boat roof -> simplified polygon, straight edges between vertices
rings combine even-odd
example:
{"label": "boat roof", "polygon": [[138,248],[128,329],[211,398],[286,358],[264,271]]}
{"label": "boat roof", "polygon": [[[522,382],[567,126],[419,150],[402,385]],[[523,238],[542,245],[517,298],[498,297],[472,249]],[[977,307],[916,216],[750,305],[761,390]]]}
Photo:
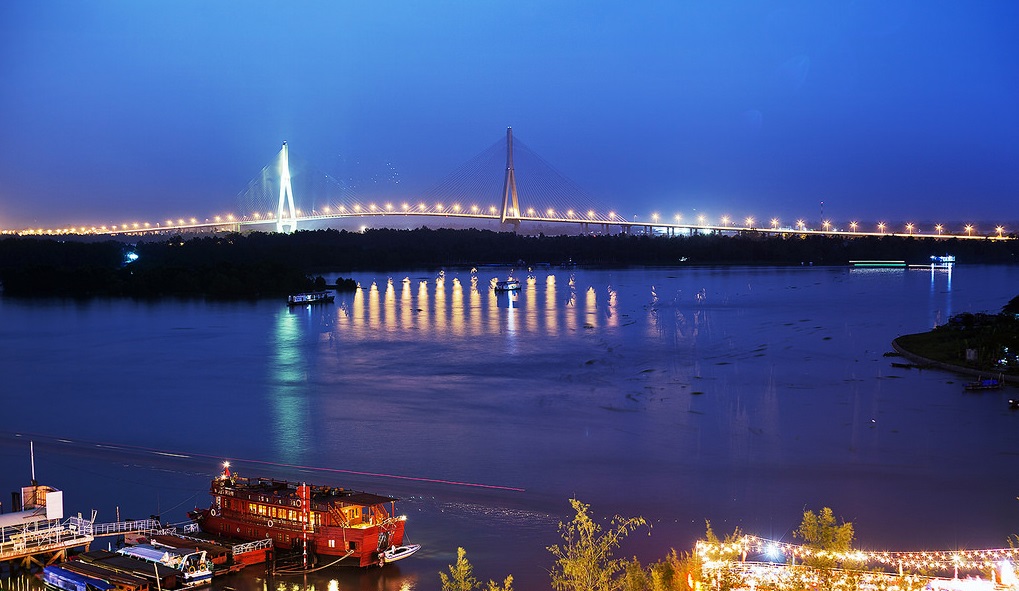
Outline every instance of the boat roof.
{"label": "boat roof", "polygon": [[115,589],[115,585],[97,577],[83,574],[67,569],[57,565],[44,566],[44,572],[46,575],[59,577],[61,579],[73,582],[77,584],[94,588],[103,591]]}
{"label": "boat roof", "polygon": [[[234,476],[228,480],[218,479],[214,481],[213,485],[226,486],[243,492],[269,495],[275,497],[297,498],[299,483],[265,478],[246,478]],[[387,503],[399,500],[398,498],[345,488],[313,485],[308,485],[312,502],[330,503],[337,501],[348,504],[353,504],[365,506]]]}
{"label": "boat roof", "polygon": [[37,507],[32,509],[4,514],[0,515],[0,528],[17,526],[21,526],[47,520],[45,507]]}

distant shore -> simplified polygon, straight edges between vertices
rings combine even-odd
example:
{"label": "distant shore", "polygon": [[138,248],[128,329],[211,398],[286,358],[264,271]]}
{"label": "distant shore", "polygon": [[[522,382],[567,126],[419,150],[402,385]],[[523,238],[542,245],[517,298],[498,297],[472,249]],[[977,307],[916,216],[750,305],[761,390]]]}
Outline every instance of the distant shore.
{"label": "distant shore", "polygon": [[108,241],[14,237],[0,240],[0,277],[6,295],[92,297],[212,297],[222,299],[255,299],[314,289],[321,273],[355,274],[360,271],[483,267],[504,263],[518,269],[650,266],[760,265],[781,266],[847,266],[851,260],[898,260],[910,264],[928,264],[933,256],[954,255],[960,264],[1005,264],[1019,261],[1019,241],[979,241],[892,236],[847,238],[830,236],[775,236],[751,232],[734,235],[661,236],[628,234],[567,236],[530,236],[481,230],[369,230],[362,232],[327,230],[301,231],[291,234],[269,233],[227,234],[189,238],[180,236],[140,237],[138,242]]}

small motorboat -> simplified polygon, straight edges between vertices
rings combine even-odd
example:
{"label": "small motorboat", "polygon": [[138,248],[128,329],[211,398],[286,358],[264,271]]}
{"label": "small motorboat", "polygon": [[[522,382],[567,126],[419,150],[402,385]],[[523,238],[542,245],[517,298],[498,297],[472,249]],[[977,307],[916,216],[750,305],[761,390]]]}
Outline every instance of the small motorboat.
{"label": "small motorboat", "polygon": [[319,291],[315,292],[306,292],[288,296],[287,302],[289,307],[316,304],[333,303],[335,296],[327,291]]}
{"label": "small motorboat", "polygon": [[411,556],[419,550],[421,546],[418,544],[409,544],[411,545],[391,546],[381,554],[380,561],[381,564],[398,561]]}
{"label": "small motorboat", "polygon": [[1002,375],[997,378],[983,378],[973,382],[967,383],[965,386],[965,390],[969,391],[990,390],[996,390],[1004,388],[1004,380]]}

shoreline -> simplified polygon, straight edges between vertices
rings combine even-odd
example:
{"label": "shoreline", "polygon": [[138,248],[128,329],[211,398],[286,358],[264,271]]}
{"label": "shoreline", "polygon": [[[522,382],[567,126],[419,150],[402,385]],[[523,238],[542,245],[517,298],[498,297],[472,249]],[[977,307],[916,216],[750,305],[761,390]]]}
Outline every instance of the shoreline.
{"label": "shoreline", "polygon": [[[891,345],[894,351],[910,361],[923,366],[921,369],[935,369],[960,374],[979,377],[986,376],[989,372],[939,361],[921,356],[909,351],[899,344],[899,338],[907,335],[902,335],[892,340]],[[1019,376],[1012,375],[1002,372],[997,373],[1006,384],[1019,384]]]}

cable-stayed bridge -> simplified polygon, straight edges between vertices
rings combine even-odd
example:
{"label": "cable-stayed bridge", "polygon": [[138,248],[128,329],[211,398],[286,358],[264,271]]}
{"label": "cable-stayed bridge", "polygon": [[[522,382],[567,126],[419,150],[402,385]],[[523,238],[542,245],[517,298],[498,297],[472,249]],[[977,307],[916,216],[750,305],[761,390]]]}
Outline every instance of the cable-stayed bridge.
{"label": "cable-stayed bridge", "polygon": [[653,212],[645,218],[626,218],[611,207],[600,203],[515,137],[510,127],[504,136],[415,199],[370,195],[358,187],[308,166],[292,167],[287,142],[237,196],[234,213],[206,219],[188,218],[168,219],[153,223],[132,222],[113,226],[71,227],[53,230],[37,229],[10,233],[33,234],[121,234],[253,230],[287,232],[348,220],[371,222],[374,227],[407,227],[410,219],[417,225],[457,222],[462,226],[483,226],[515,231],[525,227],[555,228],[563,233],[620,233],[637,232],[645,234],[746,233],[796,235],[903,236],[1005,240],[1012,238],[1000,224],[991,231],[968,224],[952,227],[940,224],[864,224],[858,221],[838,222],[823,219],[811,226],[802,219],[795,223],[724,216],[712,220],[701,214],[689,220],[678,214],[670,218]]}

